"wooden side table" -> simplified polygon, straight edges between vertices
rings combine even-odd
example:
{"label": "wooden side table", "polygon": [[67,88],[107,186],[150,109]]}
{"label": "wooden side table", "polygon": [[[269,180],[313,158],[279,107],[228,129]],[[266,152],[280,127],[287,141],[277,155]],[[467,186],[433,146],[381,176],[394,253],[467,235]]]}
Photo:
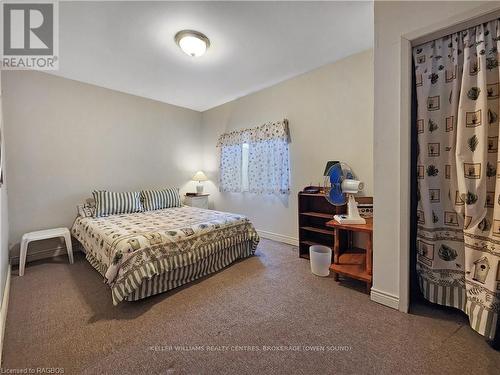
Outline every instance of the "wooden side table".
{"label": "wooden side table", "polygon": [[[366,282],[367,290],[369,294],[372,284],[372,264],[373,260],[372,247],[373,225],[373,218],[366,219],[366,224],[341,224],[334,220],[327,222],[326,225],[333,228],[335,233],[334,238],[334,262],[330,268],[334,273],[335,280],[338,281],[338,275],[341,275],[360,280]],[[365,249],[357,248],[353,245],[353,232],[368,233]],[[341,249],[340,241],[341,231],[348,231],[348,236],[347,247]]]}

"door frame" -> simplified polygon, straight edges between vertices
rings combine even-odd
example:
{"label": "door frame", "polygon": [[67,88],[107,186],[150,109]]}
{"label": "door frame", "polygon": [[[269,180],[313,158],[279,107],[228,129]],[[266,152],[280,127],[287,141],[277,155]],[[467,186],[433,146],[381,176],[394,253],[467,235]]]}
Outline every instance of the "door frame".
{"label": "door frame", "polygon": [[400,195],[399,199],[400,207],[400,263],[399,288],[400,292],[399,301],[399,311],[408,312],[410,301],[410,222],[411,210],[410,203],[411,173],[411,119],[412,47],[465,29],[500,17],[500,4],[496,2],[491,2],[427,27],[401,35],[400,42],[401,73],[400,82],[400,162]]}

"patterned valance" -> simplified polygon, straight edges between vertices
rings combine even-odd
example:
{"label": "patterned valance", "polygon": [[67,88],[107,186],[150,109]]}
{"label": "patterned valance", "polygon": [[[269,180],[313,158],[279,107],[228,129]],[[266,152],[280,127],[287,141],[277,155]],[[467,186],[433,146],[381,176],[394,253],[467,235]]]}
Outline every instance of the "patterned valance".
{"label": "patterned valance", "polygon": [[270,122],[258,127],[234,131],[222,134],[219,138],[217,145],[217,147],[227,146],[248,143],[252,143],[267,140],[275,140],[280,139],[288,142],[289,138],[288,119],[283,119],[285,120],[274,122]]}

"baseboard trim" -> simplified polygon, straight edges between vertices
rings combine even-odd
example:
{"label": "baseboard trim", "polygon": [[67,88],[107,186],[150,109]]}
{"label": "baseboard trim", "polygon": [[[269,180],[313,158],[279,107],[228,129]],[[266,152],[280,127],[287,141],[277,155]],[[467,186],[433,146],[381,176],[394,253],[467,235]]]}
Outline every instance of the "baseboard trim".
{"label": "baseboard trim", "polygon": [[268,239],[288,244],[295,246],[299,246],[299,242],[297,238],[292,237],[275,233],[262,230],[257,230],[258,234],[262,237]]}
{"label": "baseboard trim", "polygon": [[372,301],[376,302],[394,309],[399,310],[399,297],[392,294],[372,288],[370,296]]}
{"label": "baseboard trim", "polygon": [[[52,258],[54,257],[67,255],[67,251],[65,247],[60,247],[56,248],[52,248],[40,250],[32,250],[34,251],[28,250],[26,259],[26,263],[38,260]],[[10,261],[11,265],[19,265],[19,255],[15,255],[10,257]],[[73,244],[73,253],[80,251],[80,247]]]}
{"label": "baseboard trim", "polygon": [[2,364],[2,360],[3,346],[6,323],[8,307],[10,290],[11,272],[11,266],[9,263],[3,296],[2,304],[0,311],[0,365]]}

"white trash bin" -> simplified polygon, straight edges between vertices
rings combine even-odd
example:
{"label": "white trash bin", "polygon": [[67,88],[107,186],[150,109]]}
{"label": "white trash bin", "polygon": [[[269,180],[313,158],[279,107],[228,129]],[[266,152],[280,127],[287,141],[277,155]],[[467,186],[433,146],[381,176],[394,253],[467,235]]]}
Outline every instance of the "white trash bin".
{"label": "white trash bin", "polygon": [[319,245],[312,245],[309,249],[311,270],[313,274],[324,277],[329,275],[329,269],[331,262],[332,251],[330,247]]}

